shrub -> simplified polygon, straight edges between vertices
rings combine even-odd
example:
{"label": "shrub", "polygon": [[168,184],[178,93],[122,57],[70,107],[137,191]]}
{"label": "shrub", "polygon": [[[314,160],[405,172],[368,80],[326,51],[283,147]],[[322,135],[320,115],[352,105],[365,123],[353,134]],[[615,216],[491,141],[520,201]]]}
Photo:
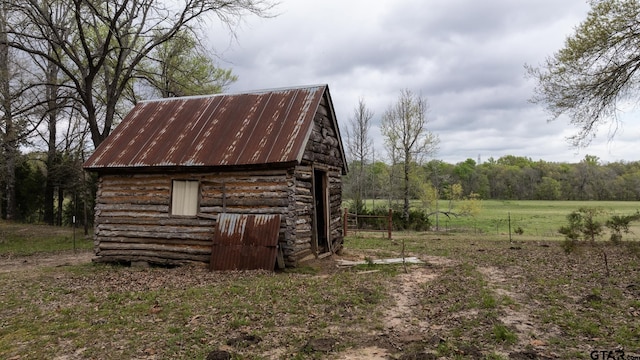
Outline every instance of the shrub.
{"label": "shrub", "polygon": [[566,240],[573,241],[579,240],[581,239],[591,241],[595,241],[595,239],[603,233],[603,224],[596,219],[596,216],[602,212],[601,210],[594,208],[581,208],[567,215],[568,224],[559,228],[559,232],[564,235]]}
{"label": "shrub", "polygon": [[431,224],[429,219],[428,214],[421,210],[409,210],[409,217],[408,221],[403,217],[401,211],[393,211],[393,226],[394,230],[403,230],[424,231],[429,230]]}
{"label": "shrub", "polygon": [[[405,230],[422,231],[429,230],[431,223],[426,212],[419,210],[410,210],[408,222],[402,215],[402,209],[398,208],[399,209],[393,209],[392,214],[393,230],[398,231]],[[376,207],[373,209],[368,209],[364,208],[359,211],[357,215],[376,216],[378,217],[359,217],[357,227],[360,229],[366,229],[383,230],[388,228],[388,218],[389,209],[385,207]],[[351,203],[348,211],[354,214],[356,209]]]}
{"label": "shrub", "polygon": [[613,215],[610,219],[605,222],[605,226],[611,230],[611,234],[610,239],[613,243],[619,243],[622,239],[622,233],[629,233],[630,222],[640,220],[640,212],[636,212],[635,214],[631,215]]}

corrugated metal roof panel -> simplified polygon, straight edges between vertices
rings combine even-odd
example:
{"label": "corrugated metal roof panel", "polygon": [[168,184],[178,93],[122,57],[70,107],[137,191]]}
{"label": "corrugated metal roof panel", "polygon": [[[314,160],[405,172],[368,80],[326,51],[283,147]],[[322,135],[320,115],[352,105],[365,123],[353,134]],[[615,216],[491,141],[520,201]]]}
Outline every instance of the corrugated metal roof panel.
{"label": "corrugated metal roof panel", "polygon": [[174,166],[214,166],[282,163],[298,161],[305,147],[315,113],[327,89],[326,85],[261,91],[248,93],[165,99],[138,103],[122,122],[84,164],[86,169]]}
{"label": "corrugated metal roof panel", "polygon": [[270,214],[255,215],[251,214],[240,214],[220,213],[218,217],[212,248],[210,270],[239,270],[260,269],[273,270],[275,265],[277,250],[277,245],[281,220],[280,215]]}

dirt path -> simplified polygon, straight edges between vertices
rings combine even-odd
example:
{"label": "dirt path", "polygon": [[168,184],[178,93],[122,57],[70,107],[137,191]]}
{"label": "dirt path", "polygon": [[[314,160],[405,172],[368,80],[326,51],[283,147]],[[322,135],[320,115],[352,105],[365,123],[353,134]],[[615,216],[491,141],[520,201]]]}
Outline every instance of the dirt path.
{"label": "dirt path", "polygon": [[[424,341],[424,337],[429,331],[431,325],[423,318],[416,317],[416,307],[420,306],[421,289],[424,284],[436,278],[443,267],[450,266],[456,262],[446,258],[435,256],[420,256],[421,260],[426,261],[430,266],[410,266],[408,273],[404,273],[397,276],[392,295],[393,299],[393,306],[387,309],[384,314],[384,322],[385,326],[380,337],[391,342],[396,349],[401,349],[407,344]],[[386,348],[378,346],[369,346],[364,348],[351,349],[339,354],[337,359],[350,360],[371,359],[376,360],[389,359],[393,352]]]}
{"label": "dirt path", "polygon": [[[539,351],[543,350],[547,343],[549,335],[554,335],[558,336],[561,334],[555,332],[549,333],[541,330],[536,327],[534,322],[529,313],[524,311],[527,307],[524,305],[524,299],[518,294],[510,290],[504,272],[497,268],[488,266],[489,267],[479,267],[478,270],[484,277],[489,285],[496,294],[500,296],[505,296],[512,300],[513,304],[503,307],[504,314],[500,319],[504,324],[517,331],[519,346],[523,349],[531,348]],[[521,277],[521,275],[515,275]]]}
{"label": "dirt path", "polygon": [[[398,347],[400,343],[412,342],[421,340],[421,334],[427,329],[428,325],[424,319],[419,319],[415,317],[413,308],[419,304],[419,289],[424,283],[433,279],[437,276],[434,272],[427,268],[421,267],[413,267],[407,273],[396,276],[397,286],[392,296],[394,300],[394,306],[386,310],[384,316],[384,321],[385,327],[381,336],[391,340]],[[340,353],[338,358],[344,360],[362,360],[367,359],[376,360],[389,359],[391,355],[390,350],[376,346],[371,346],[367,347],[352,349]]]}
{"label": "dirt path", "polygon": [[94,255],[92,250],[78,250],[76,251],[65,251],[53,253],[29,255],[30,256],[6,256],[0,257],[0,273],[27,271],[44,267],[57,267],[81,264],[90,262]]}

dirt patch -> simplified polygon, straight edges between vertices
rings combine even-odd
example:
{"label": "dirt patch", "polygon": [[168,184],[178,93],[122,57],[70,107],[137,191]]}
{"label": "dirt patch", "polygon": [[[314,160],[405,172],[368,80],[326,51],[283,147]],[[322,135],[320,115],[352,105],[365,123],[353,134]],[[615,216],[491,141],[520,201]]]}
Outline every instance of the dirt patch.
{"label": "dirt patch", "polygon": [[446,257],[429,255],[424,255],[419,257],[425,261],[429,264],[434,266],[445,267],[456,265],[457,261]]}
{"label": "dirt patch", "polygon": [[538,336],[542,333],[536,330],[528,314],[523,311],[516,310],[523,307],[518,302],[518,296],[512,291],[504,287],[506,282],[505,274],[500,269],[493,267],[479,267],[478,271],[483,274],[489,285],[496,294],[500,296],[505,297],[513,301],[514,303],[504,308],[504,314],[499,319],[507,326],[514,328],[518,331],[520,342],[526,345],[531,336]]}
{"label": "dirt patch", "polygon": [[507,280],[507,276],[514,278],[523,278],[518,274],[514,274],[515,270],[509,269],[500,269],[496,267],[488,266],[483,267],[478,267],[478,271],[483,275],[489,286],[495,293],[507,301],[508,305],[501,307],[502,313],[499,319],[507,328],[514,329],[517,333],[518,343],[523,349],[530,348],[543,348],[548,341],[548,336],[554,334],[554,331],[550,334],[536,327],[534,319],[532,319],[527,308],[526,301],[521,295],[513,292]]}
{"label": "dirt patch", "polygon": [[38,254],[26,256],[4,256],[0,257],[0,273],[20,271],[28,271],[40,268],[51,267],[58,267],[75,265],[89,263],[94,256],[93,250],[78,250],[76,251],[63,251],[54,253]]}
{"label": "dirt patch", "polygon": [[370,346],[372,347],[367,347],[354,349],[350,349],[339,354],[337,359],[346,360],[380,360],[389,359],[390,354],[388,350],[374,346]]}
{"label": "dirt patch", "polygon": [[387,330],[395,332],[420,332],[425,330],[428,326],[425,319],[415,318],[413,308],[419,305],[420,288],[426,282],[434,279],[437,275],[434,271],[426,267],[412,267],[408,273],[397,276],[397,286],[392,296],[396,305],[385,312],[385,321]]}

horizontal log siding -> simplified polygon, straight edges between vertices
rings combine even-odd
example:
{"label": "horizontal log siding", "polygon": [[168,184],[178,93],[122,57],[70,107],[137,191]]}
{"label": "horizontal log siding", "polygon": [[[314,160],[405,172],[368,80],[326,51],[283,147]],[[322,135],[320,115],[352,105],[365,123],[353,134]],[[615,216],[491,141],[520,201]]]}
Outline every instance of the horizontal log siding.
{"label": "horizontal log siding", "polygon": [[[311,177],[313,173],[309,168],[317,167],[326,171],[329,183],[330,231],[330,235],[332,242],[332,247],[334,251],[340,251],[343,246],[343,233],[341,217],[342,191],[342,171],[343,165],[337,130],[333,127],[333,123],[329,117],[329,111],[325,99],[323,99],[315,116],[313,129],[303,157],[303,165],[307,165],[307,168],[300,166],[298,168],[303,168],[310,172],[308,176]],[[310,205],[313,210],[312,199]]]}
{"label": "horizontal log siding", "polygon": [[299,261],[312,253],[312,249],[311,245],[312,239],[312,229],[313,203],[312,186],[313,170],[311,166],[297,166],[295,170],[295,187],[293,207],[293,213],[291,217],[294,236],[291,239],[285,252],[285,264],[288,266],[297,266]]}
{"label": "horizontal log siding", "polygon": [[331,216],[330,230],[333,250],[337,252],[341,251],[343,247],[343,238],[342,206],[342,178],[341,176],[342,172],[341,168],[335,168],[328,172],[330,205],[330,218]]}
{"label": "horizontal log siding", "polygon": [[307,145],[303,156],[303,160],[310,163],[322,164],[331,166],[342,170],[343,164],[337,131],[333,126],[333,121],[329,118],[327,105],[325,100],[323,99],[314,118],[314,123],[311,135]]}
{"label": "horizontal log siding", "polygon": [[[280,241],[284,246],[294,241],[288,241],[294,227],[288,228],[287,217],[295,213],[289,205],[290,193],[294,192],[293,175],[281,170],[277,171],[161,175],[151,174],[127,175],[104,175],[100,178],[96,207],[95,250],[99,261],[147,261],[166,264],[178,264],[195,261],[208,262],[210,258],[212,237],[217,215],[221,212],[257,214],[283,214],[280,233]],[[200,205],[198,217],[170,216],[171,188],[172,179],[200,180]]]}

